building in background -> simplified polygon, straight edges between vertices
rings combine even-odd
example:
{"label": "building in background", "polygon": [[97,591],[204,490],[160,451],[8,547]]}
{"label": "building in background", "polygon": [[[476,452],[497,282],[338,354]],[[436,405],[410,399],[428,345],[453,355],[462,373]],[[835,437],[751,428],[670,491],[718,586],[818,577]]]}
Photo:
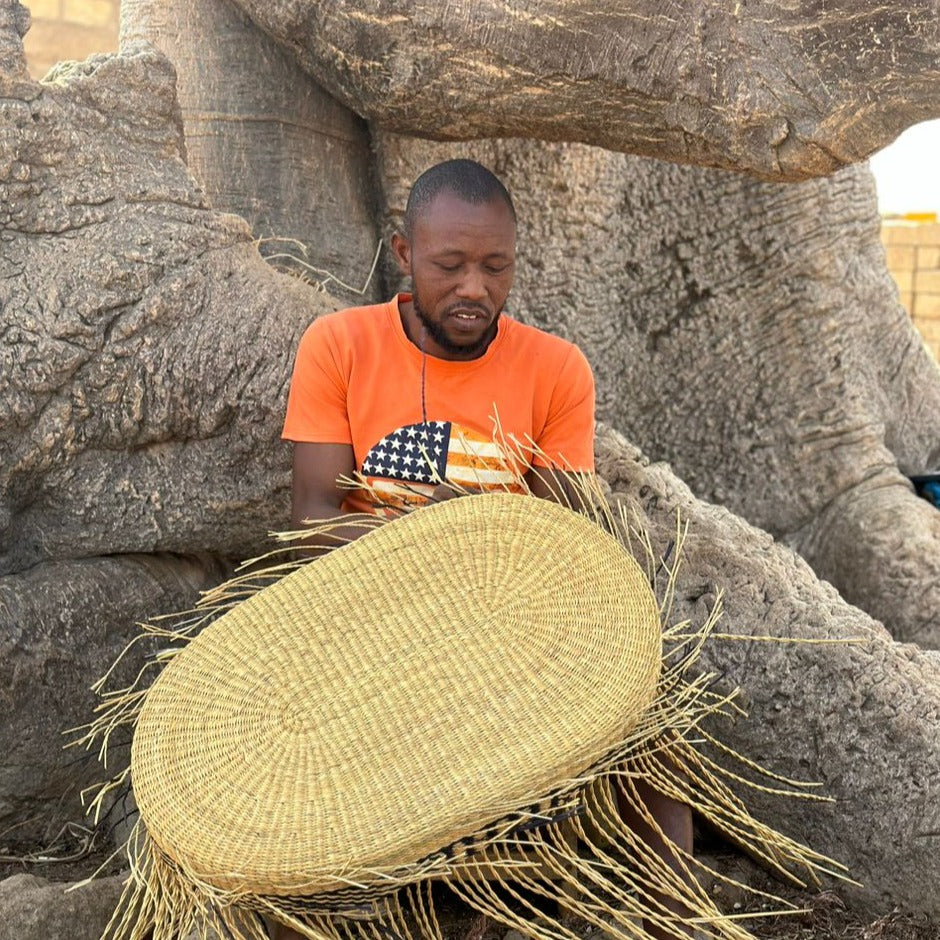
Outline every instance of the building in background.
{"label": "building in background", "polygon": [[871,166],[877,182],[879,208],[883,216],[882,239],[886,248],[888,266],[898,286],[900,299],[936,358],[940,360],[940,197],[940,119],[910,127],[892,144],[872,157]]}
{"label": "building in background", "polygon": [[24,42],[28,66],[33,77],[41,78],[55,62],[68,59],[81,60],[94,53],[117,51],[120,0],[25,0],[33,20]]}
{"label": "building in background", "polygon": [[940,362],[940,224],[929,219],[923,221],[887,218],[882,223],[882,240],[886,249],[888,266],[899,289],[900,301],[910,314],[915,325],[934,354],[935,358]]}

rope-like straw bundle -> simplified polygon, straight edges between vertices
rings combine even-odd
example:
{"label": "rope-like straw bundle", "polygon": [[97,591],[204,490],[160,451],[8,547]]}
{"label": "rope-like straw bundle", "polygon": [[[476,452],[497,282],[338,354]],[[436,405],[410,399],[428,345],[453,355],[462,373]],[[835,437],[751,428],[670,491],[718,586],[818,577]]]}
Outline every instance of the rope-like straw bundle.
{"label": "rope-like straw bundle", "polygon": [[[637,778],[694,808],[781,873],[796,865],[811,873],[832,863],[755,821],[722,779],[726,772],[694,748],[703,717],[727,709],[731,700],[708,691],[708,677],[688,678],[688,669],[719,614],[698,630],[667,624],[674,568],[658,601],[653,571],[644,572],[627,550],[627,523],[586,488],[578,503],[593,506],[594,519],[534,497],[493,494],[446,501],[395,520],[312,562],[289,562],[241,575],[208,596],[197,612],[171,629],[154,625],[149,632],[183,642],[151,688],[132,688],[110,695],[86,739],[108,738],[117,726],[136,723],[131,770],[141,818],[131,844],[132,875],[108,934],[114,938],[167,940],[212,927],[242,940],[266,937],[261,914],[283,921],[310,938],[440,937],[426,882],[443,878],[475,908],[540,940],[577,936],[561,920],[548,917],[518,889],[556,899],[564,910],[614,934],[643,936],[635,917],[679,932],[693,922],[715,936],[749,937],[738,919],[721,915],[694,878],[695,860],[684,856],[675,872],[622,823],[618,803],[649,816],[636,790]],[[662,901],[674,897],[690,913],[682,923]],[[124,774],[101,789],[96,804],[123,781]]]}

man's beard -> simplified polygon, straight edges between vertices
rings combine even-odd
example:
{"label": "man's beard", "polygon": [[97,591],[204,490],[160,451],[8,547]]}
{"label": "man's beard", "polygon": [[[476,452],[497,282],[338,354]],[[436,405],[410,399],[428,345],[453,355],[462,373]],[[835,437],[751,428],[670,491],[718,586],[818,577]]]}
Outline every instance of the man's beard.
{"label": "man's beard", "polygon": [[[503,310],[497,311],[495,318],[481,337],[475,342],[468,344],[455,343],[446,335],[442,323],[437,323],[430,318],[421,306],[417,292],[413,290],[412,297],[413,308],[427,335],[445,352],[467,359],[475,359],[483,354],[497,334],[499,318]],[[475,305],[469,304],[465,306],[471,307]]]}

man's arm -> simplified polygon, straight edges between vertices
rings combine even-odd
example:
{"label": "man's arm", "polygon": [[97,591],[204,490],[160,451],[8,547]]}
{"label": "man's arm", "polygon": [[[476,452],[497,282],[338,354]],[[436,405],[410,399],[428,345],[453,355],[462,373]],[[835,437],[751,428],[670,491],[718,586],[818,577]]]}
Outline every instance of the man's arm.
{"label": "man's arm", "polygon": [[576,475],[557,470],[552,470],[542,467],[534,467],[526,473],[526,482],[533,495],[556,502],[569,507],[577,511],[583,511],[589,507],[589,499],[582,485],[575,479]]}
{"label": "man's arm", "polygon": [[[345,515],[340,507],[347,492],[336,483],[339,477],[352,475],[356,469],[352,445],[346,444],[295,442],[293,446],[292,501],[291,521],[294,529],[302,529],[312,523]],[[376,526],[381,520],[373,514],[346,514],[350,524],[332,529],[330,533],[313,534],[301,544],[304,554],[316,555],[345,542],[354,540],[367,531],[366,526]]]}
{"label": "man's arm", "polygon": [[591,475],[594,469],[595,393],[593,375],[586,357],[576,346],[568,344],[564,360],[552,376],[551,396],[546,422],[534,441],[537,449],[532,465],[526,474],[526,483],[534,495],[566,505],[578,511],[587,510],[593,502],[580,478]]}

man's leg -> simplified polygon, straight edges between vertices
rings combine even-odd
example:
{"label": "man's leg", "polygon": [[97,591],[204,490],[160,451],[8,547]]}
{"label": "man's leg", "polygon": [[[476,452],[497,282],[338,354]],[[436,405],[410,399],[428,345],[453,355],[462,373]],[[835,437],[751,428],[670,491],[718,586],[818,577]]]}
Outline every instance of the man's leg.
{"label": "man's leg", "polygon": [[271,934],[272,940],[303,940],[302,935],[291,928],[279,923],[269,921],[269,926],[271,929]]}
{"label": "man's leg", "polygon": [[[691,855],[693,847],[693,831],[691,810],[688,806],[660,793],[643,781],[636,781],[635,788],[640,799],[665,836],[665,840],[629,802],[617,790],[618,806],[622,819],[630,829],[683,879],[687,879],[680,863],[677,848]],[[688,916],[690,912],[683,904],[666,895],[655,895],[656,899],[668,910],[678,916]],[[652,940],[669,940],[677,935],[647,922],[647,931]],[[693,928],[678,928],[678,933],[693,936]]]}
{"label": "man's leg", "polygon": [[[617,789],[617,801],[621,817],[629,828],[682,878],[686,878],[675,849],[679,849],[691,855],[693,848],[693,830],[691,810],[688,806],[660,793],[643,781],[636,781],[634,785],[640,799],[665,836],[665,840]],[[303,940],[301,935],[287,926],[272,922],[272,940]],[[678,916],[688,916],[690,912],[683,904],[668,896],[659,894],[656,899],[668,910]],[[650,940],[672,940],[674,934],[652,924],[646,924]],[[691,937],[695,934],[692,928],[679,928],[679,932]]]}

